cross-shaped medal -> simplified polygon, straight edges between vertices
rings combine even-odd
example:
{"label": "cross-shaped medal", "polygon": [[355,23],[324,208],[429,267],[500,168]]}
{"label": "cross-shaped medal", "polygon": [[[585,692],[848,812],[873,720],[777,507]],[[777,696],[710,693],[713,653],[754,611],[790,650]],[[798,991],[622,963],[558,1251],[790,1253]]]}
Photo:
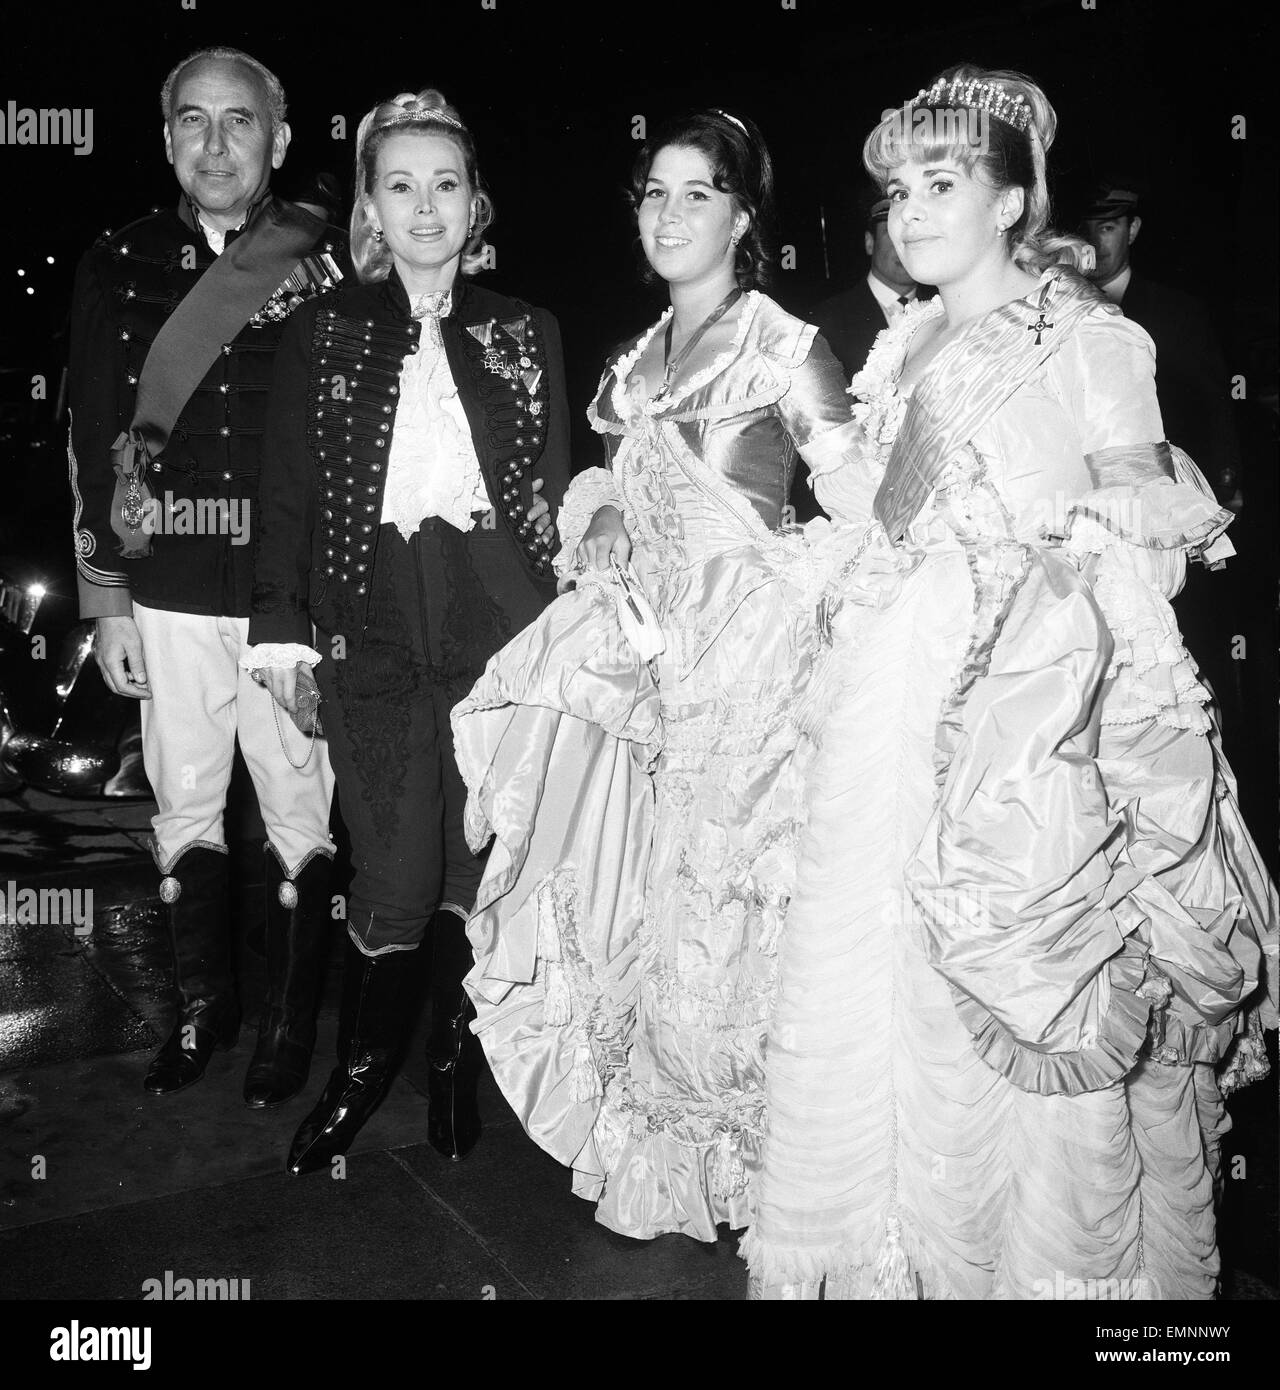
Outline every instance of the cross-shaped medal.
{"label": "cross-shaped medal", "polygon": [[1042,346],[1042,336],[1043,332],[1055,326],[1053,322],[1047,322],[1045,316],[1046,310],[1042,306],[1039,310],[1039,317],[1037,322],[1027,325],[1027,331],[1036,331],[1037,335],[1035,346]]}

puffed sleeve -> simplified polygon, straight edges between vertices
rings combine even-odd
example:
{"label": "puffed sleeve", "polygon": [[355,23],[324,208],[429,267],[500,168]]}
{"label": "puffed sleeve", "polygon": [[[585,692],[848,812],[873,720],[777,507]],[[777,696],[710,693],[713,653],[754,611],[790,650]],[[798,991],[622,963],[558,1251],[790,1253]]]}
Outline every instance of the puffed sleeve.
{"label": "puffed sleeve", "polygon": [[863,456],[861,428],[852,419],[852,406],[843,369],[816,327],[808,324],[801,341],[809,346],[802,362],[791,370],[790,386],[779,405],[783,423],[809,469],[809,479],[821,506],[835,521],[853,523],[869,520],[876,484]]}
{"label": "puffed sleeve", "polygon": [[1086,318],[1050,362],[1049,377],[1054,381],[1077,428],[1086,458],[1114,447],[1154,446],[1164,441],[1165,435],[1155,389],[1155,348],[1149,336],[1139,325],[1112,312]]}
{"label": "puffed sleeve", "polygon": [[1094,488],[1071,505],[1065,548],[1088,578],[1113,636],[1114,650],[1103,723],[1119,724],[1156,719],[1167,726],[1203,732],[1209,727],[1203,707],[1208,698],[1185,651],[1169,600],[1183,587],[1187,558],[1204,554],[1212,558],[1226,545],[1219,538],[1233,516],[1219,507],[1191,460],[1166,442],[1155,390],[1156,355],[1152,341],[1142,328],[1111,310],[1087,317],[1053,361],[1047,377],[1075,425]]}
{"label": "puffed sleeve", "polygon": [[[1233,516],[1218,506],[1198,469],[1187,456],[1167,443],[1156,394],[1156,353],[1151,339],[1141,327],[1108,308],[1084,320],[1050,363],[1047,379],[1075,426],[1094,489],[1074,506],[1075,516],[1154,554],[1151,578],[1168,597],[1180,589],[1188,554],[1216,559],[1215,544]],[[1224,542],[1217,549],[1230,554]]]}
{"label": "puffed sleeve", "polygon": [[312,636],[308,608],[313,533],[319,512],[316,488],[306,441],[305,415],[315,301],[295,311],[287,324],[275,355],[273,381],[262,451],[249,643],[309,643]]}

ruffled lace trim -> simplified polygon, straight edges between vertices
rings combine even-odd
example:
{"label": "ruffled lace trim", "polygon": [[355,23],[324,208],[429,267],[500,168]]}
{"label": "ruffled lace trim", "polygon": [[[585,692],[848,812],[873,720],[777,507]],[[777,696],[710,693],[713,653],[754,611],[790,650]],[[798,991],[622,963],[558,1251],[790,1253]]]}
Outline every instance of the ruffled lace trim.
{"label": "ruffled lace trim", "polygon": [[690,1190],[708,1191],[719,1203],[742,1197],[747,1189],[747,1155],[754,1163],[763,1135],[764,1096],[756,1089],[734,1097],[701,1103],[649,1096],[631,1083],[628,1067],[631,1009],[618,1008],[597,978],[579,940],[580,891],[574,866],[561,864],[537,888],[537,961],[535,979],[543,988],[543,1023],[562,1030],[574,1046],[568,1089],[574,1105],[599,1105],[584,1163],[575,1168],[593,1181],[603,1178],[613,1197],[631,1166],[625,1150],[660,1144],[667,1150],[666,1167],[679,1166]]}
{"label": "ruffled lace trim", "polygon": [[1233,515],[1199,493],[1192,485],[1162,478],[1138,486],[1118,485],[1094,490],[1074,502],[1068,510],[1068,532],[1074,549],[1097,548],[1106,543],[1102,531],[1152,550],[1202,550],[1222,534],[1233,519]]}
{"label": "ruffled lace trim", "polygon": [[[1102,724],[1115,726],[1134,724],[1154,719],[1165,726],[1207,735],[1211,722],[1204,708],[1211,700],[1182,641],[1176,617],[1159,584],[1161,571],[1183,563],[1180,559],[1146,551],[1101,528],[1091,525],[1077,543],[1075,535],[1068,552],[1086,549],[1097,556],[1090,567],[1091,589],[1112,634],[1115,649],[1107,674],[1112,683],[1103,703]],[[1167,586],[1176,590],[1176,584],[1166,575]]]}
{"label": "ruffled lace trim", "polygon": [[1093,1042],[1070,1052],[1045,1053],[1019,1041],[978,1002],[957,988],[950,985],[957,1016],[970,1034],[973,1048],[983,1060],[1021,1090],[1040,1094],[1075,1095],[1103,1088],[1124,1077],[1131,1070],[1148,1037],[1148,1026],[1154,1002],[1145,980],[1147,948],[1133,938],[1126,938],[1124,950],[1108,962],[1110,999]]}
{"label": "ruffled lace trim", "polygon": [[393,523],[406,541],[410,540],[426,517],[438,517],[462,531],[471,531],[475,523],[473,513],[487,511],[490,503],[466,415],[448,365],[435,319],[424,321],[419,352],[405,358],[389,456],[381,521]]}
{"label": "ruffled lace trim", "polygon": [[909,1219],[892,1210],[886,1215],[880,1236],[868,1247],[841,1240],[816,1247],[783,1247],[770,1244],[760,1237],[758,1225],[747,1231],[739,1245],[738,1254],[748,1265],[753,1283],[776,1289],[807,1284],[810,1297],[816,1296],[817,1287],[825,1281],[825,1301],[907,1301],[911,1300],[952,1301],[962,1298],[941,1267],[931,1260],[917,1239]]}
{"label": "ruffled lace trim", "polygon": [[710,1120],[707,1137],[684,1136],[665,1126],[658,1111],[651,1118],[615,1093],[605,1100],[584,1156],[589,1167],[575,1167],[574,1193],[599,1203],[596,1220],[626,1236],[643,1239],[676,1231],[702,1241],[715,1241],[717,1224],[740,1228],[752,1220],[750,1174],[759,1169],[763,1130],[747,1118]]}
{"label": "ruffled lace trim", "polygon": [[545,1025],[564,1029],[575,1043],[570,1075],[570,1092],[573,1103],[589,1105],[603,1099],[614,1075],[625,1066],[629,1011],[616,1009],[600,985],[579,941],[578,922],[580,892],[576,868],[563,863],[544,879],[537,888],[537,975],[543,986],[543,1016]]}
{"label": "ruffled lace trim", "polygon": [[897,384],[911,340],[922,324],[944,312],[940,301],[936,298],[926,301],[914,300],[892,324],[880,331],[862,368],[852,379],[847,391],[855,400],[852,410],[853,419],[862,427],[867,441],[874,448],[876,461],[882,469],[889,456],[906,412],[909,395],[900,391]]}
{"label": "ruffled lace trim", "polygon": [[1266,1049],[1262,1025],[1257,1008],[1247,1011],[1244,1029],[1235,1039],[1227,1055],[1226,1063],[1218,1077],[1218,1083],[1221,1094],[1227,1097],[1253,1082],[1265,1079],[1270,1073],[1270,1064]]}
{"label": "ruffled lace trim", "polygon": [[553,566],[557,575],[562,576],[574,568],[575,562],[574,554],[596,511],[603,506],[612,505],[622,512],[624,504],[620,491],[610,470],[597,467],[585,470],[574,477],[565,493],[557,521],[557,530],[562,542],[560,550],[553,559]]}
{"label": "ruffled lace trim", "polygon": [[670,391],[656,399],[652,396],[640,404],[626,387],[632,370],[659,330],[667,323],[673,312],[671,306],[638,340],[636,345],[615,364],[611,400],[618,420],[626,420],[637,412],[637,404],[644,414],[652,416],[669,412],[675,404],[696,394],[737,359],[756,316],[761,298],[760,291],[751,290],[744,296],[732,342],[704,368],[683,382],[676,382]]}
{"label": "ruffled lace trim", "polygon": [[656,334],[673,315],[673,307],[669,305],[656,322],[640,336],[633,348],[615,363],[613,370],[614,379],[611,396],[615,415],[620,420],[625,420],[632,414],[631,395],[627,388],[627,382],[634,367]]}
{"label": "ruffled lace trim", "polygon": [[300,660],[314,668],[323,659],[320,653],[305,645],[294,643],[260,643],[246,648],[240,657],[238,663],[239,668],[250,672],[265,669],[293,669]]}

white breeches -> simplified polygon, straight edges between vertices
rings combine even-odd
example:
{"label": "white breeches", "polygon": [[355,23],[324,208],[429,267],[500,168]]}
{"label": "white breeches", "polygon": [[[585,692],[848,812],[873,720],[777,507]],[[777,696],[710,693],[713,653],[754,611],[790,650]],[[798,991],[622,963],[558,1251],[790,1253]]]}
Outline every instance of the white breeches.
{"label": "white breeches", "polygon": [[147,677],[154,697],[141,707],[144,765],[159,807],[153,822],[156,861],[163,873],[191,843],[226,846],[223,815],[237,737],[254,784],[268,838],[290,877],[314,852],[333,853],[328,828],[334,781],[324,739],[317,739],[305,767],[293,767],[306,759],[312,740],[300,733],[284,710],[274,714],[272,696],[237,665],[248,644],[248,619],[187,614],[150,608],[134,603],[133,614],[142,640]]}

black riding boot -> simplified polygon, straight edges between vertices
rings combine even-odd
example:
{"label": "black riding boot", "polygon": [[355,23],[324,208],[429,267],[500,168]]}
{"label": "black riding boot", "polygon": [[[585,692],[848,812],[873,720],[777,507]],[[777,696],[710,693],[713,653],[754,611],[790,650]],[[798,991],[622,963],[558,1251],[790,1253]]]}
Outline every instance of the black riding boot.
{"label": "black riding boot", "polygon": [[335,1155],[346,1153],[357,1134],[385,1096],[403,1052],[411,1020],[411,1009],[416,996],[419,960],[417,951],[395,951],[376,957],[365,956],[348,940],[345,962],[338,1048],[339,1066],[333,1070],[317,1105],[299,1127],[288,1154],[288,1172],[297,1175],[326,1168]]}
{"label": "black riding boot", "polygon": [[467,1026],[475,1016],[475,1008],[461,983],[475,961],[465,930],[465,922],[455,913],[443,909],[435,914],[432,925],[433,949],[431,988],[431,1027],[427,1046],[429,1115],[428,1140],[437,1151],[455,1161],[464,1158],[475,1146],[482,1131],[477,1099],[477,1082],[484,1062],[481,1044]]}
{"label": "black riding boot", "polygon": [[306,1083],[315,1041],[317,1012],[327,934],[331,861],[327,855],[315,854],[290,881],[270,843],[265,851],[266,893],[266,950],[268,981],[256,1047],[244,1084],[244,1103],[256,1109],[277,1105],[294,1097]]}
{"label": "black riding boot", "polygon": [[228,896],[227,852],[197,844],[183,852],[160,883],[160,896],[168,906],[179,1014],[172,1032],[152,1062],[144,1080],[144,1090],[153,1095],[172,1095],[201,1079],[215,1047],[233,1048],[239,1033],[240,1015],[231,968]]}

